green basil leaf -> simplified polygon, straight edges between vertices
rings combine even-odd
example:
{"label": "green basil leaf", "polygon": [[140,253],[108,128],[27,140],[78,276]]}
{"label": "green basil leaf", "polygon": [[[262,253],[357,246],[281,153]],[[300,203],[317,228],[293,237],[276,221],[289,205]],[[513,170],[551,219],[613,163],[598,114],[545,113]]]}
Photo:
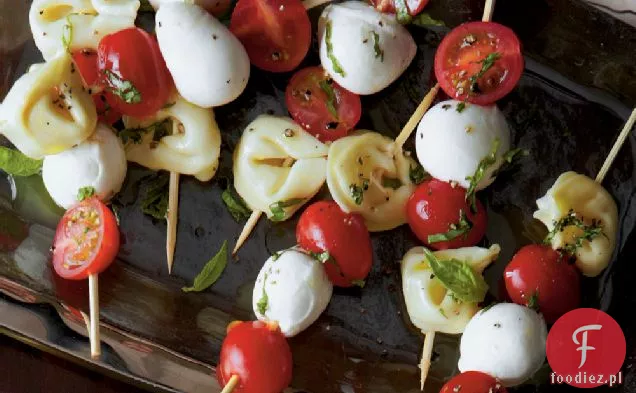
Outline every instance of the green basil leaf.
{"label": "green basil leaf", "polygon": [[0,146],[0,169],[10,175],[15,176],[31,176],[39,173],[41,169],[43,161],[41,160],[36,160],[28,157],[22,153],[20,151],[2,146]]}
{"label": "green basil leaf", "polygon": [[382,63],[384,59],[384,50],[382,50],[379,44],[379,34],[374,31],[372,31],[374,42],[374,49],[375,57],[380,59]]}
{"label": "green basil leaf", "polygon": [[331,84],[326,80],[322,80],[318,83],[320,87],[327,96],[326,106],[328,110],[337,122],[338,120],[338,115],[336,107],[336,96],[333,88]]}
{"label": "green basil leaf", "polygon": [[409,170],[409,178],[413,184],[419,185],[420,184],[429,178],[430,178],[430,176],[424,169],[421,165],[417,164],[415,166],[411,166]]}
{"label": "green basil leaf", "polygon": [[466,106],[466,103],[464,102],[459,102],[456,107],[456,111],[459,113],[463,112]]}
{"label": "green basil leaf", "polygon": [[476,203],[476,188],[483,178],[488,168],[495,164],[497,160],[497,156],[496,155],[499,148],[500,142],[497,137],[492,144],[491,150],[488,155],[481,159],[473,175],[465,177],[470,183],[465,195],[465,199],[470,205],[473,212],[477,212]]}
{"label": "green basil leaf", "polygon": [[129,81],[124,79],[119,75],[107,69],[103,71],[106,77],[106,89],[113,94],[119,97],[125,102],[129,104],[136,104],[142,102],[142,97],[140,91]]}
{"label": "green basil leaf", "polygon": [[169,189],[169,176],[164,173],[158,173],[145,182],[145,196],[141,203],[142,212],[155,218],[161,220],[165,219],[168,207]]}
{"label": "green basil leaf", "polygon": [[400,24],[409,24],[412,20],[413,19],[408,10],[407,3],[406,5],[406,0],[395,0],[394,5],[396,10],[396,14],[397,20]]}
{"label": "green basil leaf", "polygon": [[579,248],[582,247],[585,241],[591,241],[598,236],[605,235],[600,221],[594,220],[589,225],[571,209],[568,211],[567,215],[559,220],[554,222],[554,227],[546,237],[544,241],[545,244],[550,244],[556,234],[562,232],[566,227],[573,226],[582,230],[584,232],[575,238],[573,243],[567,243],[558,250],[569,255],[574,255]]}
{"label": "green basil leaf", "polygon": [[332,39],[332,28],[331,21],[327,21],[325,28],[325,42],[326,46],[327,56],[330,60],[332,64],[334,71],[343,77],[345,77],[346,73],[339,62],[335,56],[333,52],[333,47],[331,39]]}
{"label": "green basil leaf", "polygon": [[70,15],[66,15],[66,22],[63,26],[62,35],[62,40],[63,46],[66,50],[67,52],[71,53],[71,46],[73,38],[73,25],[70,19]]}
{"label": "green basil leaf", "polygon": [[428,235],[428,243],[433,243],[445,241],[450,241],[462,235],[466,236],[470,231],[472,227],[472,223],[468,219],[463,210],[460,209],[459,220],[457,224],[451,224],[449,229],[447,232]]}
{"label": "green basil leaf", "polygon": [[181,291],[188,292],[200,292],[206,289],[215,283],[219,278],[223,272],[227,264],[228,253],[227,250],[227,241],[224,241],[220,251],[209,261],[206,264],[201,271],[195,278],[192,287],[183,287]]}
{"label": "green basil leaf", "polygon": [[361,185],[353,184],[350,185],[350,194],[354,201],[357,205],[361,205],[363,203],[364,197],[364,193],[367,189],[368,191],[369,184],[369,180],[365,179],[363,179]]}
{"label": "green basil leaf", "polygon": [[488,290],[488,286],[483,277],[472,269],[466,262],[455,259],[445,260],[438,260],[430,250],[424,248],[424,252],[427,260],[436,278],[457,298],[463,301],[477,303],[483,301]]}
{"label": "green basil leaf", "polygon": [[446,26],[444,22],[440,20],[437,20],[431,17],[429,14],[425,13],[421,13],[416,16],[412,18],[411,24],[416,25],[421,27],[436,26]]}
{"label": "green basil leaf", "polygon": [[285,212],[284,208],[292,206],[303,202],[305,200],[302,198],[294,198],[284,201],[280,201],[270,204],[270,210],[272,213],[272,217],[269,219],[276,222],[285,220]]}
{"label": "green basil leaf", "polygon": [[364,288],[365,284],[366,284],[364,280],[352,280],[351,282],[352,284],[361,288]]}
{"label": "green basil leaf", "polygon": [[150,147],[154,148],[154,144],[158,143],[163,137],[172,135],[173,125],[171,119],[168,118],[163,120],[155,122],[144,127],[133,127],[124,129],[118,132],[118,135],[124,145],[129,143],[141,144],[144,134],[152,133],[152,143]]}
{"label": "green basil leaf", "polygon": [[268,276],[267,272],[264,275],[262,292],[261,297],[257,303],[257,308],[258,312],[262,315],[265,315],[265,313],[268,307],[268,296],[265,289],[265,286]]}
{"label": "green basil leaf", "polygon": [[309,255],[318,261],[322,263],[326,263],[326,262],[330,261],[331,257],[330,253],[328,251],[324,251],[319,253],[313,252],[309,252]]}
{"label": "green basil leaf", "polygon": [[488,54],[484,59],[480,61],[482,65],[480,71],[473,75],[469,78],[470,88],[471,93],[479,93],[478,80],[479,78],[483,77],[486,72],[493,66],[495,62],[501,58],[501,54],[498,52],[493,52]]}
{"label": "green basil leaf", "polygon": [[230,184],[226,189],[222,192],[221,197],[228,210],[234,219],[238,222],[244,219],[247,219],[251,214],[251,210],[247,206],[243,199],[239,195],[234,193]]}
{"label": "green basil leaf", "polygon": [[78,190],[77,199],[78,201],[82,201],[95,195],[96,191],[94,187],[90,186],[85,186],[87,187],[83,187]]}

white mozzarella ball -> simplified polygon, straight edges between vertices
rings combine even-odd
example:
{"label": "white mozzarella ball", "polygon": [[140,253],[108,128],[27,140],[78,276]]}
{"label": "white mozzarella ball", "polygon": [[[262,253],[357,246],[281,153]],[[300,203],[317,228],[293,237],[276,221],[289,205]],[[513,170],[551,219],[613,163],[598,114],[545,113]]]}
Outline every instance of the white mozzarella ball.
{"label": "white mozzarella ball", "polygon": [[277,321],[284,335],[290,337],[299,333],[315,322],[328,305],[332,294],[333,287],[321,263],[299,249],[294,248],[278,252],[267,260],[258,275],[253,292],[253,309],[259,320],[270,321]]}
{"label": "white mozzarella ball", "polygon": [[461,372],[472,371],[479,371],[497,378],[506,386],[516,386],[527,380],[543,365],[546,353],[547,326],[541,315],[526,307],[511,303],[500,303],[476,314],[466,326],[460,345],[460,356],[458,367]]}
{"label": "white mozzarella ball", "polygon": [[490,154],[496,139],[499,141],[496,162],[488,167],[483,178],[477,186],[477,190],[481,190],[491,184],[494,180],[493,174],[503,163],[503,155],[510,149],[510,132],[502,112],[495,106],[478,106],[454,100],[441,102],[429,109],[418,126],[416,136],[416,150],[418,159],[426,171],[432,176],[443,181],[455,182],[465,188],[470,187],[470,181],[465,178],[474,174],[481,160]]}
{"label": "white mozzarella ball", "polygon": [[47,156],[43,159],[42,175],[45,186],[55,203],[66,209],[77,203],[78,190],[83,187],[93,187],[100,200],[108,200],[120,190],[125,178],[127,170],[126,158],[123,145],[119,139],[109,127],[99,124],[94,133],[85,141],[75,147],[58,154]]}
{"label": "white mozzarella ball", "polygon": [[329,5],[323,12],[319,20],[318,37],[320,44],[319,54],[322,66],[333,79],[344,88],[356,94],[365,95],[376,93],[387,87],[401,75],[413,60],[417,48],[415,42],[406,28],[398,23],[393,15],[380,13],[375,8],[360,1],[349,1],[342,3]]}
{"label": "white mozzarella ball", "polygon": [[180,95],[190,102],[204,108],[223,105],[236,99],[246,87],[250,72],[250,65],[247,53],[238,39],[219,21],[199,6],[185,3],[167,3],[162,5],[156,15],[156,33],[160,49]]}

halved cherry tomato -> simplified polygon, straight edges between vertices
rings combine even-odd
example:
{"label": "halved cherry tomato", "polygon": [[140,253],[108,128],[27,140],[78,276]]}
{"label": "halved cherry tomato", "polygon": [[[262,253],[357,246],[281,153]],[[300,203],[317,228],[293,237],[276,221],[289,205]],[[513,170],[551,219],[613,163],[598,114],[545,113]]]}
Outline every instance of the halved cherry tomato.
{"label": "halved cherry tomato", "polygon": [[114,260],[119,249],[120,237],[115,216],[110,209],[95,197],[91,197],[70,208],[63,216],[57,227],[54,239],[53,250],[53,265],[57,274],[66,279],[77,280],[85,279],[92,274],[98,274],[105,270]]}
{"label": "halved cherry tomato", "polygon": [[106,97],[106,93],[103,92],[92,95],[93,101],[96,107],[98,118],[100,122],[106,124],[111,125],[118,121],[122,116],[122,114],[112,107],[109,104]]}
{"label": "halved cherry tomato", "polygon": [[506,95],[515,87],[523,71],[524,63],[519,40],[513,31],[507,27],[493,22],[470,22],[461,25],[452,30],[441,42],[436,52],[434,64],[435,74],[440,86],[450,97],[480,105],[489,105]]}
{"label": "halved cherry tomato", "polygon": [[514,256],[504,271],[504,279],[507,292],[513,302],[523,305],[536,306],[548,323],[554,323],[561,315],[578,307],[580,303],[580,276],[575,266],[570,264],[566,255],[562,255],[547,245],[532,244],[521,248]]}
{"label": "halved cherry tomato", "polygon": [[[485,233],[487,222],[487,215],[485,209],[478,199],[476,205],[477,209],[476,213],[472,211],[465,199],[466,190],[458,185],[454,187],[450,184],[436,179],[432,179],[424,182],[418,186],[407,202],[406,206],[408,223],[411,229],[420,241],[435,249],[444,249],[474,246],[481,240]],[[445,235],[448,240],[440,240]]]}
{"label": "halved cherry tomato", "polygon": [[253,65],[264,70],[272,72],[283,72],[290,71],[297,67],[307,54],[311,39],[311,25],[306,10],[300,0],[239,0],[232,14],[230,25],[230,30],[243,44]]}
{"label": "halved cherry tomato", "polygon": [[[371,4],[379,11],[383,13],[389,13],[393,14],[396,13],[395,0],[371,0]],[[414,16],[418,15],[428,3],[430,0],[405,0],[406,5],[409,15]]]}
{"label": "halved cherry tomato", "polygon": [[239,382],[233,393],[280,393],[290,384],[292,376],[292,354],[286,339],[277,325],[259,321],[241,322],[237,321],[229,324],[227,335],[221,347],[220,358],[216,371],[218,380],[221,386],[225,386],[234,374],[239,377]]}
{"label": "halved cherry tomato", "polygon": [[344,89],[331,79],[320,66],[303,68],[295,73],[286,88],[286,103],[292,118],[310,133],[322,141],[333,141],[346,135],[359,121],[361,114],[361,102],[359,96]]}
{"label": "halved cherry tomato", "polygon": [[353,213],[344,213],[334,201],[319,201],[309,206],[302,214],[297,225],[296,232],[297,241],[301,248],[314,253],[320,253],[327,252],[329,259],[323,263],[329,278],[334,285],[342,287],[349,287],[353,285],[361,285],[366,278],[371,268],[373,257],[370,236],[363,219],[360,215]]}
{"label": "halved cherry tomato", "polygon": [[98,66],[100,82],[105,88],[107,101],[111,107],[126,115],[141,117],[152,115],[165,105],[173,88],[172,79],[161,55],[156,38],[139,28],[130,28],[105,36],[100,42],[98,48]]}
{"label": "halved cherry tomato", "polygon": [[468,371],[455,376],[442,387],[439,393],[507,393],[507,389],[495,378],[487,374],[476,371]]}

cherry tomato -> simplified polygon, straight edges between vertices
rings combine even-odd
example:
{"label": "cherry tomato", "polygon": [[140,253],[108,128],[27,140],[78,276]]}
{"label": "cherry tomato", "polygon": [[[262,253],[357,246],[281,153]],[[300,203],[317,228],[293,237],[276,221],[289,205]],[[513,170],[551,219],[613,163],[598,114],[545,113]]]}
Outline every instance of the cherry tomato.
{"label": "cherry tomato", "polygon": [[[379,11],[383,13],[389,13],[393,14],[396,13],[395,0],[371,0],[371,4]],[[406,0],[406,5],[408,12],[411,16],[415,16],[419,14],[427,4],[428,4],[429,0]]]}
{"label": "cherry tomato", "polygon": [[524,63],[519,40],[513,31],[507,27],[493,22],[470,22],[461,25],[452,30],[441,42],[436,52],[434,64],[435,74],[441,88],[451,97],[480,105],[487,105],[493,103],[507,94],[515,87],[523,71]]}
{"label": "cherry tomato", "polygon": [[277,325],[260,321],[240,322],[232,322],[228,327],[228,333],[221,347],[220,358],[217,368],[217,378],[221,386],[225,386],[234,374],[239,377],[239,382],[233,393],[280,393],[290,384],[292,376],[292,354],[287,341]]}
{"label": "cherry tomato", "polygon": [[85,279],[92,274],[98,274],[105,270],[114,260],[119,249],[120,237],[115,216],[110,209],[95,197],[91,197],[70,208],[64,215],[59,223],[55,234],[53,248],[53,266],[58,275],[66,279],[77,280]]}
{"label": "cherry tomato", "polygon": [[107,101],[112,108],[125,115],[140,117],[152,115],[165,105],[173,88],[172,79],[161,55],[156,38],[139,28],[130,28],[105,36],[100,42],[98,48],[98,66],[100,82],[105,88]]}
{"label": "cherry tomato", "polygon": [[253,65],[264,70],[272,72],[283,72],[290,71],[297,67],[307,54],[311,39],[311,25],[306,10],[300,0],[239,0],[232,14],[230,25],[230,30],[243,44]]}
{"label": "cherry tomato", "polygon": [[521,248],[514,256],[504,271],[504,279],[507,292],[513,302],[523,305],[536,306],[548,323],[553,323],[562,315],[569,311],[578,307],[580,303],[580,278],[576,267],[568,262],[568,257],[557,252],[547,245],[532,244]]}
{"label": "cherry tomato", "polygon": [[291,79],[286,89],[286,103],[292,118],[310,133],[322,141],[333,141],[346,135],[359,121],[361,114],[361,101],[359,96],[344,89],[331,79],[320,66],[303,68],[295,73]]}
{"label": "cherry tomato", "polygon": [[[486,210],[478,199],[476,213],[473,213],[465,198],[466,190],[458,185],[454,187],[450,184],[436,179],[432,179],[424,182],[418,186],[407,202],[407,220],[411,229],[420,241],[435,249],[444,249],[474,246],[481,240],[486,231],[487,219]],[[434,238],[441,238],[444,233],[449,240],[439,240]]]}
{"label": "cherry tomato", "polygon": [[99,122],[111,125],[118,121],[123,115],[115,109],[111,107],[106,98],[106,93],[102,92],[101,93],[93,94],[92,97],[97,111]]}
{"label": "cherry tomato", "polygon": [[459,392],[464,393],[507,393],[507,389],[495,378],[487,374],[476,371],[468,371],[455,376],[444,385],[440,391],[440,393],[455,393]]}
{"label": "cherry tomato", "polygon": [[328,252],[329,259],[324,262],[327,275],[334,285],[342,287],[349,287],[353,285],[361,285],[371,269],[373,257],[370,236],[362,217],[357,214],[343,212],[334,201],[320,201],[311,205],[302,213],[296,228],[296,235],[297,241],[301,248],[316,253]]}

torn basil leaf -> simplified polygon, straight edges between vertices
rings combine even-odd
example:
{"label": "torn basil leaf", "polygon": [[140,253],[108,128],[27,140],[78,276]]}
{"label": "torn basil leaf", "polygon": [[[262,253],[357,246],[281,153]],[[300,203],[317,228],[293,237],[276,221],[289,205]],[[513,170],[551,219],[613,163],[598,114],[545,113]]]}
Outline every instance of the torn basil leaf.
{"label": "torn basil leaf", "polygon": [[90,186],[85,186],[87,187],[82,187],[78,190],[77,199],[78,201],[82,201],[95,195],[96,191],[94,187]]}
{"label": "torn basil leaf", "polygon": [[464,211],[460,209],[459,216],[459,221],[450,225],[448,231],[444,233],[440,233],[428,235],[428,243],[433,243],[453,240],[463,235],[466,237],[472,228],[472,223],[468,219]]}
{"label": "torn basil leaf", "polygon": [[228,253],[227,250],[227,239],[223,243],[221,248],[215,256],[207,262],[201,271],[195,278],[191,287],[183,287],[181,291],[188,292],[200,292],[206,289],[215,283],[219,279],[227,264]]}
{"label": "torn basil leaf", "polygon": [[285,213],[284,208],[296,205],[303,202],[305,200],[302,198],[294,198],[284,201],[280,201],[270,204],[269,208],[272,214],[269,220],[276,221],[281,221],[285,219]]}
{"label": "torn basil leaf", "polygon": [[145,183],[145,196],[141,203],[142,212],[155,218],[161,220],[165,219],[168,207],[169,187],[169,176],[165,173],[159,173],[149,178]]}
{"label": "torn basil leaf", "polygon": [[239,222],[240,221],[247,218],[251,215],[251,211],[243,199],[234,191],[232,186],[228,184],[228,187],[222,192],[221,196],[222,200],[235,221]]}
{"label": "torn basil leaf", "polygon": [[2,146],[0,146],[0,169],[10,175],[15,176],[29,176],[37,174],[41,171],[43,161],[30,158],[17,150]]}
{"label": "torn basil leaf", "polygon": [[444,260],[438,260],[436,256],[429,250],[424,247],[424,252],[428,263],[436,277],[455,297],[463,301],[477,303],[483,301],[488,290],[488,286],[484,279],[480,274],[476,273],[468,263],[456,259]]}

